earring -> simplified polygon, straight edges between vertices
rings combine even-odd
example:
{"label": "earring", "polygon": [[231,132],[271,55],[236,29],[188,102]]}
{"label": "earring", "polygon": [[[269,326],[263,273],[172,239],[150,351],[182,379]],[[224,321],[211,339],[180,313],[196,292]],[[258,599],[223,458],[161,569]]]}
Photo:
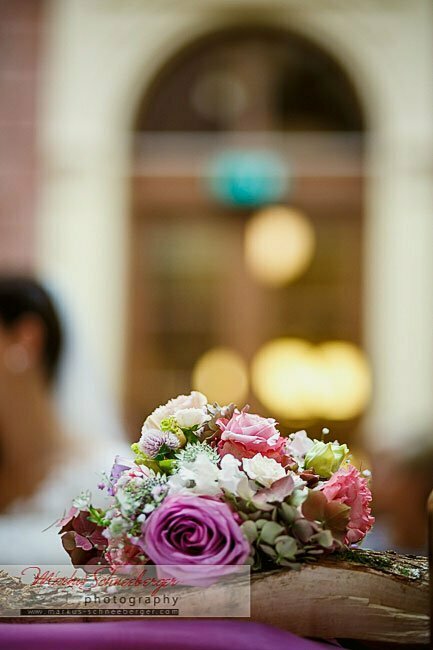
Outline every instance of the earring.
{"label": "earring", "polygon": [[12,344],[7,347],[4,353],[3,359],[5,367],[13,374],[21,374],[30,368],[30,360],[29,355],[25,347],[20,344]]}

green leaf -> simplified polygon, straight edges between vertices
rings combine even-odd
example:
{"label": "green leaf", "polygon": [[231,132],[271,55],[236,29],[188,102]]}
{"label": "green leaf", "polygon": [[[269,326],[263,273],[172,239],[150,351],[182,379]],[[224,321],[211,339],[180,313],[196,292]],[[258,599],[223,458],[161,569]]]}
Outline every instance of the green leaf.
{"label": "green leaf", "polygon": [[93,506],[89,506],[89,516],[86,518],[90,521],[100,526],[106,526],[106,516],[105,518],[106,513],[104,510],[95,508]]}
{"label": "green leaf", "polygon": [[295,559],[295,555],[297,551],[297,546],[296,541],[292,538],[286,535],[286,538],[277,542],[275,546],[275,549],[278,555],[282,558],[289,560]]}
{"label": "green leaf", "polygon": [[275,550],[271,547],[267,545],[263,544],[260,544],[260,549],[267,555],[268,555],[274,559],[278,558],[277,557],[277,554]]}
{"label": "green leaf", "polygon": [[251,544],[257,539],[258,535],[257,527],[253,521],[247,520],[249,521],[245,521],[241,526],[241,529],[250,544]]}
{"label": "green leaf", "polygon": [[293,523],[292,527],[292,531],[301,542],[305,544],[308,542],[311,536],[315,532],[314,526],[311,521],[304,518],[299,518]]}
{"label": "green leaf", "polygon": [[286,523],[291,524],[295,519],[297,515],[297,509],[292,506],[284,502],[280,505],[279,509],[281,517]]}
{"label": "green leaf", "polygon": [[187,442],[192,443],[196,443],[200,441],[198,437],[191,428],[190,430],[185,429],[184,432]]}
{"label": "green leaf", "polygon": [[154,460],[157,461],[165,460],[169,455],[173,456],[173,452],[166,444],[162,444],[160,448],[157,455],[155,456]]}
{"label": "green leaf", "polygon": [[279,565],[287,567],[297,571],[300,570],[302,565],[300,563],[292,562],[288,560],[284,559],[278,559],[278,561],[277,561]]}
{"label": "green leaf", "polygon": [[314,535],[310,538],[312,542],[314,541],[319,545],[324,548],[331,548],[334,543],[334,539],[330,530],[324,530]]}
{"label": "green leaf", "polygon": [[284,531],[284,527],[272,521],[267,521],[263,526],[260,533],[260,541],[266,544],[273,544],[276,538]]}
{"label": "green leaf", "polygon": [[163,459],[165,460],[160,460],[158,463],[159,467],[163,472],[168,474],[172,471],[174,466],[176,462],[176,459]]}

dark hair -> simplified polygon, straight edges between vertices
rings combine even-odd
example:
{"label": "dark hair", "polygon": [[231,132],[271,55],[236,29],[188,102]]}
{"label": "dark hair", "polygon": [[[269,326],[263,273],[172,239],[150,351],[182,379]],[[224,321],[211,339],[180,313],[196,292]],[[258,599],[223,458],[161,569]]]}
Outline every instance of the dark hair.
{"label": "dark hair", "polygon": [[42,360],[45,373],[47,380],[51,382],[55,377],[63,345],[63,335],[61,323],[55,307],[49,294],[37,281],[29,277],[7,276],[0,276],[0,320],[6,328],[12,327],[27,315],[34,315],[40,318],[44,326],[45,332]]}

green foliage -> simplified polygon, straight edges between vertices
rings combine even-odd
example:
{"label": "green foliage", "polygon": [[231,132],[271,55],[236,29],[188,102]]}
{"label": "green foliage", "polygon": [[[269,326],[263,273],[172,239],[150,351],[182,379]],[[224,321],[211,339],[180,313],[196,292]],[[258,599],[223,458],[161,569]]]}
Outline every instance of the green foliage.
{"label": "green foliage", "polygon": [[160,469],[163,473],[167,474],[171,474],[173,471],[176,465],[176,459],[174,458],[165,458],[167,459],[160,460],[158,463]]}
{"label": "green foliage", "polygon": [[271,545],[275,543],[275,539],[284,532],[284,527],[272,521],[267,521],[260,530],[259,541]]}
{"label": "green foliage", "polygon": [[236,510],[243,521],[241,528],[252,547],[252,554],[250,561],[254,570],[283,566],[294,569],[299,569],[303,562],[312,562],[322,555],[336,550],[341,547],[340,529],[348,511],[347,507],[337,503],[337,508],[333,507],[329,508],[322,498],[322,493],[309,491],[309,496],[313,495],[306,508],[315,515],[311,521],[306,516],[296,505],[297,501],[296,489],[281,502],[268,503],[267,498],[263,504],[226,495],[232,506]]}
{"label": "green foliage", "polygon": [[192,427],[194,428],[182,430],[185,436],[188,443],[195,443],[199,442],[199,439],[195,432],[196,432],[197,428],[198,427]]}
{"label": "green foliage", "polygon": [[[137,465],[145,466],[157,473],[161,473],[160,462],[156,458],[154,459],[149,457],[139,449],[138,443],[134,443],[131,445],[131,449],[133,452],[135,457],[134,460]],[[164,455],[161,455],[161,459],[165,457]],[[163,447],[167,447],[164,444]],[[159,459],[159,453],[157,457]]]}
{"label": "green foliage", "polygon": [[102,527],[106,527],[109,523],[109,521],[106,517],[106,511],[102,509],[98,509],[93,507],[94,506],[89,506],[89,513],[88,520]]}

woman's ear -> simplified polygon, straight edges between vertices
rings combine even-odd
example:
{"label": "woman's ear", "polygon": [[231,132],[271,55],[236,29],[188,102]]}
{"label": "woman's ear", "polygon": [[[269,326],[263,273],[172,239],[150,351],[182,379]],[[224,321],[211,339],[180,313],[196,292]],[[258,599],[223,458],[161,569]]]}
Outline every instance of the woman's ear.
{"label": "woman's ear", "polygon": [[45,329],[41,319],[36,316],[29,314],[22,317],[10,330],[10,344],[5,351],[5,364],[11,372],[18,374],[22,373],[31,368],[38,366],[42,363],[45,333]]}

